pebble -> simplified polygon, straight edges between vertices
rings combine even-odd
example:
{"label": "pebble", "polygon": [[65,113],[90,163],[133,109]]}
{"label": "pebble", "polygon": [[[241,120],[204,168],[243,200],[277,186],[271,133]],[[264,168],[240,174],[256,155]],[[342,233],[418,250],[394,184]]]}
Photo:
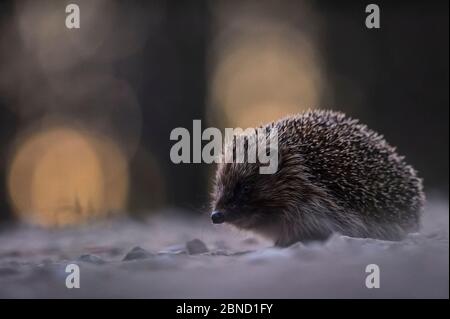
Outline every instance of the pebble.
{"label": "pebble", "polygon": [[142,248],[138,246],[130,250],[123,259],[123,261],[128,261],[133,260],[150,258],[150,257],[154,256],[153,254]]}
{"label": "pebble", "polygon": [[200,254],[208,252],[208,249],[206,245],[201,240],[197,239],[193,239],[193,240],[187,242],[186,245],[186,249],[189,255],[190,254],[191,255]]}

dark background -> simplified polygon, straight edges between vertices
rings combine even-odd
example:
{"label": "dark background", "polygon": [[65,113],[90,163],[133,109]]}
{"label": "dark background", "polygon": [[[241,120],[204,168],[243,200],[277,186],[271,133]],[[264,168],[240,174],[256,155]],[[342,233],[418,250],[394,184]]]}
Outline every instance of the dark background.
{"label": "dark background", "polygon": [[[343,111],[367,124],[375,130],[382,133],[391,144],[395,145],[424,179],[427,193],[438,193],[448,196],[448,139],[449,77],[448,68],[449,46],[448,1],[405,2],[401,1],[376,1],[381,8],[381,29],[368,31],[364,25],[366,2],[314,1],[313,6],[322,23],[322,37],[320,47],[325,75],[334,92],[333,105],[324,97],[320,106]],[[203,164],[175,165],[170,162],[169,153],[172,144],[169,140],[170,131],[177,126],[191,128],[193,119],[206,119],[208,78],[207,73],[207,51],[211,36],[211,20],[210,3],[206,1],[179,2],[153,1],[153,7],[164,13],[157,25],[149,25],[157,30],[149,35],[143,47],[138,52],[114,62],[115,74],[126,80],[133,89],[141,107],[142,125],[140,145],[150,150],[159,163],[159,171],[165,182],[166,195],[163,206],[176,206],[195,211],[203,211],[208,207],[209,166]],[[14,112],[15,95],[0,89],[0,221],[11,219],[12,215],[5,182],[9,150],[16,135],[39,117],[39,112],[24,118]],[[145,157],[135,155],[130,162],[131,186],[129,204],[132,211],[148,209],[145,179]],[[7,18],[15,13],[15,3],[3,0],[0,4],[0,38],[10,22]],[[132,3],[138,7],[143,2]],[[9,50],[4,45],[0,50]],[[359,91],[353,91],[356,84]],[[18,40],[12,35],[12,41]]]}

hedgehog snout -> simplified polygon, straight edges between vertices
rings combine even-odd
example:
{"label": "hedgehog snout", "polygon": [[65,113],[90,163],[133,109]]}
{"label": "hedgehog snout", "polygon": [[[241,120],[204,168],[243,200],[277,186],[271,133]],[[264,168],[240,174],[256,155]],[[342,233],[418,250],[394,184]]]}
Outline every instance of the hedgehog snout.
{"label": "hedgehog snout", "polygon": [[225,222],[225,214],[223,212],[216,210],[211,213],[211,219],[213,224],[221,224]]}

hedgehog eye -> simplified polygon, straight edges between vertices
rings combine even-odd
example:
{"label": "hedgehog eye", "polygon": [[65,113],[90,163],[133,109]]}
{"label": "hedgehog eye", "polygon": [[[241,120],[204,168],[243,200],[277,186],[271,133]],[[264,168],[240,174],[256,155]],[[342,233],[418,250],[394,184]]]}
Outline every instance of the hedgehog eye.
{"label": "hedgehog eye", "polygon": [[234,195],[238,198],[241,199],[249,194],[249,193],[251,189],[250,185],[246,184],[238,183],[235,187],[235,191]]}
{"label": "hedgehog eye", "polygon": [[250,185],[244,185],[241,190],[242,195],[243,194],[247,194],[249,193],[251,189]]}

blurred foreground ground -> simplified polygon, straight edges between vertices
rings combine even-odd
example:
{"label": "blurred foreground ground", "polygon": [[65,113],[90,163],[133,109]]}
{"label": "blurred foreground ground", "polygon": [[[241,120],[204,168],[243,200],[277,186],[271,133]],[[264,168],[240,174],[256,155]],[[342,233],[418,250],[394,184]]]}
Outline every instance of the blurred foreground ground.
{"label": "blurred foreground ground", "polygon": [[[402,242],[391,242],[368,239],[357,239],[336,235],[324,244],[303,245],[299,243],[285,249],[273,248],[270,243],[230,228],[210,225],[207,218],[196,220],[176,216],[173,212],[164,212],[143,222],[121,219],[74,229],[48,230],[25,226],[0,231],[0,298],[78,298],[83,297],[104,298],[356,298],[449,298],[449,209],[447,201],[431,200],[424,214],[422,232],[411,235]],[[67,289],[65,285],[67,263],[77,263],[81,270],[80,289]],[[380,289],[366,289],[365,284],[365,266],[374,263],[380,267]],[[186,243],[197,238],[207,246],[207,252],[197,240],[187,247]]]}

